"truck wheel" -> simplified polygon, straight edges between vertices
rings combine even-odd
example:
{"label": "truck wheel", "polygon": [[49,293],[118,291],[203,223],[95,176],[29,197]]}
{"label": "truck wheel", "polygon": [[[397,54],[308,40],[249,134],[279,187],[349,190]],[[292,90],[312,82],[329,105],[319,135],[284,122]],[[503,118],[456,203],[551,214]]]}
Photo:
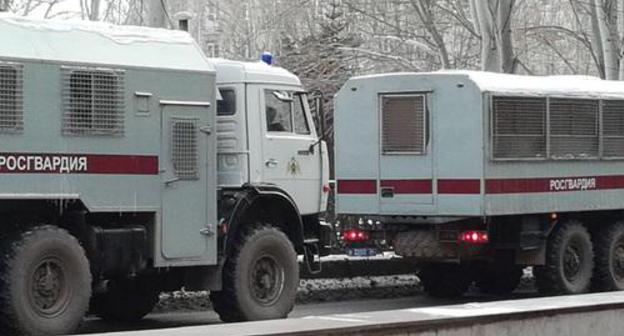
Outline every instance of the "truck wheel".
{"label": "truck wheel", "polygon": [[624,221],[619,221],[595,233],[595,264],[593,284],[594,289],[601,291],[615,291],[624,290]]}
{"label": "truck wheel", "polygon": [[94,296],[91,303],[91,309],[94,314],[103,319],[109,321],[134,322],[138,321],[151,312],[159,300],[160,289],[154,283],[144,279],[122,279],[109,281],[107,291],[104,293]]}
{"label": "truck wheel", "polygon": [[454,298],[461,297],[468,289],[473,280],[470,272],[468,268],[462,265],[438,263],[439,264],[428,264],[421,269],[419,276],[422,285],[426,293],[431,296],[441,298]]}
{"label": "truck wheel", "polygon": [[594,263],[594,256],[592,244],[589,232],[579,221],[568,221],[555,230],[548,239],[546,253],[546,262],[544,266],[535,267],[534,271],[536,279],[536,285],[540,293],[551,294],[578,294],[587,292],[590,288]]}
{"label": "truck wheel", "polygon": [[276,228],[269,225],[256,225],[245,229],[245,232],[234,241],[232,251],[226,261],[223,271],[223,290],[209,293],[215,310],[223,321],[230,322],[284,318],[288,315],[294,306],[296,291],[299,284],[299,272],[296,253],[291,242],[283,232]]}
{"label": "truck wheel", "polygon": [[51,226],[39,226],[29,231],[18,234],[12,239],[7,238],[2,242],[0,266],[0,323],[7,333],[18,335],[52,335],[67,334],[75,331],[79,325],[88,308],[91,291],[91,274],[85,252],[76,239],[64,230]]}
{"label": "truck wheel", "polygon": [[476,277],[475,283],[479,290],[488,294],[501,295],[508,294],[514,291],[520,283],[523,273],[523,267],[506,267],[500,268],[491,266],[479,271]]}

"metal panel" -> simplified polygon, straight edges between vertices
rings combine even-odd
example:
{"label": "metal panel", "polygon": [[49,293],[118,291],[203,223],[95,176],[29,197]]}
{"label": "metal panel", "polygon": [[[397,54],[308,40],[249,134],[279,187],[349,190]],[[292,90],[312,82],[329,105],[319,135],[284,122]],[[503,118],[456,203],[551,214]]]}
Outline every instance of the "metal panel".
{"label": "metal panel", "polygon": [[599,155],[599,101],[586,99],[550,99],[550,139],[551,145],[550,150],[550,154],[553,159],[572,159],[597,158]]}
{"label": "metal panel", "polygon": [[602,128],[603,144],[603,156],[610,158],[624,158],[624,100],[603,100],[602,120],[603,130]]}
{"label": "metal panel", "polygon": [[196,118],[190,119],[185,119],[171,118],[171,158],[176,177],[185,180],[189,180],[198,179],[198,142],[197,144],[198,129],[197,125],[200,120]]}
{"label": "metal panel", "polygon": [[494,96],[492,103],[492,123],[493,159],[544,159],[546,156],[546,122],[547,100],[544,98],[522,97],[514,97]]}
{"label": "metal panel", "polygon": [[20,133],[23,129],[23,65],[14,63],[10,63],[0,62],[0,133]]}
{"label": "metal panel", "polygon": [[426,131],[425,127],[426,109],[425,102],[426,100],[424,95],[381,95],[382,135],[382,150],[384,154],[400,153],[425,154],[425,147]]}
{"label": "metal panel", "polygon": [[124,87],[124,71],[95,68],[76,68],[64,67],[63,72],[63,134],[76,136],[85,135],[99,135],[124,136],[124,112],[125,108]]}

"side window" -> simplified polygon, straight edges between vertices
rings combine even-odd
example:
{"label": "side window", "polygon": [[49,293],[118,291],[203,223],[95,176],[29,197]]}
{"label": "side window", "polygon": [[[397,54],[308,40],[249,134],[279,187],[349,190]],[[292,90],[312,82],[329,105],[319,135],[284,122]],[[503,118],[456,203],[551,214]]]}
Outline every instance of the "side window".
{"label": "side window", "polygon": [[557,159],[594,158],[599,157],[599,102],[596,100],[582,99],[550,99],[550,152],[552,158]]}
{"label": "side window", "polygon": [[63,135],[99,135],[120,136],[124,135],[124,111],[125,107],[124,88],[124,71],[113,70],[82,68],[64,68],[63,97]]}
{"label": "side window", "polygon": [[0,62],[0,133],[20,133],[23,129],[23,66],[18,64]]}
{"label": "side window", "polygon": [[546,98],[521,97],[503,96],[496,96],[492,98],[492,124],[493,154],[493,159],[544,159],[546,156],[546,124],[547,102]]}
{"label": "side window", "polygon": [[267,130],[269,132],[293,132],[292,121],[292,98],[288,93],[283,91],[265,90],[265,95]]}
{"label": "side window", "polygon": [[426,121],[427,115],[425,95],[419,94],[404,95],[381,95],[382,141],[382,150],[383,154],[405,153],[418,154],[425,154],[426,150],[426,142],[427,132]]}
{"label": "side window", "polygon": [[603,103],[603,156],[609,158],[624,158],[624,101],[620,100],[605,100]]}
{"label": "side window", "polygon": [[236,114],[236,91],[231,88],[219,88],[219,92],[221,96],[221,99],[217,101],[217,116],[230,116]]}
{"label": "side window", "polygon": [[310,134],[310,130],[307,119],[305,113],[305,103],[307,103],[307,98],[305,94],[295,94],[293,103],[294,107],[294,117],[295,133],[297,134],[306,135]]}

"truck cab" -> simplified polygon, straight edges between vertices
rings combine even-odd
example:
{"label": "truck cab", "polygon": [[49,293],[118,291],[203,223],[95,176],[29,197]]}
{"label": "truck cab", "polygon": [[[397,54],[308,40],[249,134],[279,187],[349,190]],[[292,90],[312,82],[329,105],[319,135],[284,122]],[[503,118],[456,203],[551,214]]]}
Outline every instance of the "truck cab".
{"label": "truck cab", "polygon": [[292,198],[302,216],[316,215],[326,210],[328,192],[329,167],[326,144],[320,140],[314,125],[308,101],[308,96],[298,78],[287,70],[261,62],[241,62],[219,59],[211,60],[217,70],[218,103],[217,107],[218,184],[221,189],[235,189],[247,184],[272,184],[279,188]]}

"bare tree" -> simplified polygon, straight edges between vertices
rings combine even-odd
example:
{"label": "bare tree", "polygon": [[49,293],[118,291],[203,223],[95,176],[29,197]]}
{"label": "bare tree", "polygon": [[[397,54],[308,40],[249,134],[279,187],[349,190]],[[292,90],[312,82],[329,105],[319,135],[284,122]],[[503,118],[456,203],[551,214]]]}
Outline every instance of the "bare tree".
{"label": "bare tree", "polygon": [[481,38],[481,69],[486,71],[511,73],[515,72],[517,61],[514,53],[511,24],[515,0],[470,0],[471,9],[474,23],[476,29],[479,33]]}

